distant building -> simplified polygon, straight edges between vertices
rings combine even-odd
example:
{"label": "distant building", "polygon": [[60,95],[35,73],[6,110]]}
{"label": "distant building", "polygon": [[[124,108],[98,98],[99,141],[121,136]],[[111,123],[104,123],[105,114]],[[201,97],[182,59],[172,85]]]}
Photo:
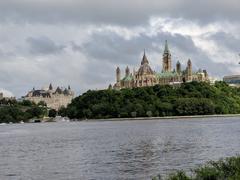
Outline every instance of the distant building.
{"label": "distant building", "polygon": [[128,88],[138,87],[153,86],[158,84],[163,85],[169,84],[170,85],[175,85],[180,84],[184,82],[199,81],[208,81],[209,83],[209,79],[207,71],[199,69],[198,71],[194,72],[193,73],[192,67],[192,63],[190,59],[188,61],[185,69],[182,69],[181,64],[178,60],[178,63],[177,61],[176,68],[172,69],[172,60],[170,51],[168,45],[167,40],[165,43],[165,47],[162,60],[162,70],[160,73],[153,71],[149,64],[145,51],[144,52],[142,60],[139,68],[135,73],[135,70],[131,73],[129,68],[127,66],[125,70],[125,74],[123,78],[121,76],[121,71],[119,67],[117,67],[116,72],[116,82],[113,87],[110,84],[109,88],[117,89]]}
{"label": "distant building", "polygon": [[225,76],[223,77],[223,81],[227,83],[231,86],[235,86],[240,87],[240,75],[231,75],[229,76]]}
{"label": "distant building", "polygon": [[38,103],[42,101],[46,103],[47,105],[47,107],[58,110],[58,109],[62,107],[62,106],[65,107],[70,103],[74,97],[74,93],[71,89],[69,85],[68,88],[64,88],[56,87],[58,88],[54,89],[51,83],[48,88],[48,89],[35,90],[35,88],[32,89],[34,90],[29,91],[27,95],[23,97],[24,100],[28,100]]}
{"label": "distant building", "polygon": [[4,96],[4,93],[2,92],[0,92],[0,100],[4,100],[2,99],[9,100],[16,100],[16,98],[14,97],[10,97]]}

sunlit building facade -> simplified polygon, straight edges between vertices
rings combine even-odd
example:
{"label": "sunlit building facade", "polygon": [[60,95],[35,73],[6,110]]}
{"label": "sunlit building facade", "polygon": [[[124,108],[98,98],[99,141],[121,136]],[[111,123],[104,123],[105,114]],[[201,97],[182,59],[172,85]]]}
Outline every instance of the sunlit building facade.
{"label": "sunlit building facade", "polygon": [[142,58],[140,66],[137,71],[130,72],[130,71],[129,67],[126,67],[124,77],[121,76],[121,71],[119,67],[117,67],[116,72],[116,82],[113,87],[115,89],[129,88],[140,87],[153,86],[158,84],[163,85],[167,85],[167,84],[171,85],[180,84],[184,82],[199,81],[197,82],[204,81],[209,81],[209,79],[208,74],[206,70],[201,70],[201,69],[195,72],[193,72],[192,67],[192,63],[190,59],[187,62],[186,68],[182,70],[181,63],[178,61],[176,64],[175,68],[172,68],[172,60],[170,51],[168,46],[168,42],[166,41],[163,55],[162,60],[162,70],[161,72],[157,72],[153,71],[150,65],[146,55],[145,50]]}

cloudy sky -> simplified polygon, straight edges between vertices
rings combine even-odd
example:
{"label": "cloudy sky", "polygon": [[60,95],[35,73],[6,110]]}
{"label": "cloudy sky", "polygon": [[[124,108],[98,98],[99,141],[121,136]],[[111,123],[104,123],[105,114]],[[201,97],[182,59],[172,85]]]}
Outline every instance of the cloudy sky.
{"label": "cloudy sky", "polygon": [[55,85],[64,86],[71,85],[78,95],[89,89],[102,89],[115,81],[115,69],[118,65],[123,71],[128,64],[131,69],[139,66],[143,51],[146,48],[148,58],[154,70],[161,71],[162,56],[164,41],[168,40],[174,63],[178,60],[185,66],[188,58],[192,59],[194,69],[207,69],[210,75],[218,78],[230,74],[240,74],[240,66],[238,65],[240,49],[240,2],[236,0],[203,0],[199,1],[191,0],[170,0],[164,1],[154,0],[30,0],[1,0],[0,5],[0,89],[8,95],[12,93],[18,97],[25,95],[32,87],[41,88],[51,82]]}

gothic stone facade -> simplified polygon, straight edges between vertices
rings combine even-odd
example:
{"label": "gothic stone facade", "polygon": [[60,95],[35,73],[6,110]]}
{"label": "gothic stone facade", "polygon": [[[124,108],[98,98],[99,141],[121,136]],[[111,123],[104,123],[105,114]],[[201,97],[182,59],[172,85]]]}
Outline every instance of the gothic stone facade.
{"label": "gothic stone facade", "polygon": [[208,75],[206,70],[202,70],[200,69],[196,72],[192,72],[192,63],[190,59],[188,60],[187,64],[186,69],[182,70],[180,62],[178,61],[176,65],[176,69],[172,69],[172,63],[171,54],[169,50],[167,40],[165,43],[165,47],[162,60],[162,72],[158,73],[158,72],[153,71],[149,64],[149,62],[146,56],[145,51],[139,68],[136,72],[134,71],[133,70],[132,74],[127,66],[125,72],[125,76],[121,79],[121,71],[119,67],[117,67],[116,72],[116,82],[113,87],[115,89],[129,88],[138,87],[153,86],[158,84],[163,85],[175,85],[180,84],[184,82],[199,81],[209,81]]}
{"label": "gothic stone facade", "polygon": [[24,98],[26,100],[28,100],[38,103],[42,101],[46,103],[47,105],[47,107],[57,110],[61,108],[61,107],[65,107],[71,102],[74,97],[74,93],[71,89],[69,85],[68,88],[63,88],[57,87],[55,90],[52,85],[53,84],[50,84],[48,89],[44,90],[45,89],[39,90],[35,90],[33,87],[33,90],[29,92],[28,93]]}

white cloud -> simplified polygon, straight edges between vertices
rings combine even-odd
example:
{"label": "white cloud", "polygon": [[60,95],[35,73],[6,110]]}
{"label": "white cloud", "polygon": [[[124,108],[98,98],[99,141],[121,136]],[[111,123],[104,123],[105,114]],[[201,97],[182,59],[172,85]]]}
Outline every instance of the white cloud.
{"label": "white cloud", "polygon": [[14,97],[13,93],[7,90],[0,88],[0,92],[3,93],[3,97]]}

